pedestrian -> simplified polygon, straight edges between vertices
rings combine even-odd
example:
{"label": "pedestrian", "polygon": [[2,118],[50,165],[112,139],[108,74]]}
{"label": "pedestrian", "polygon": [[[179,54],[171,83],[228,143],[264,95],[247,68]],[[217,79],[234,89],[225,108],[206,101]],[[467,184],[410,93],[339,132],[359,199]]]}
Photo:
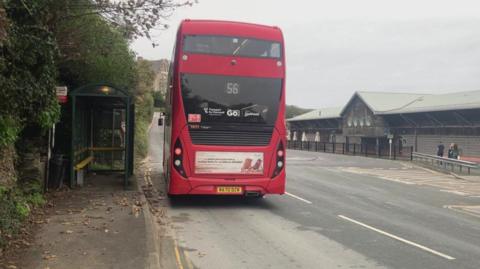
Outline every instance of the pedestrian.
{"label": "pedestrian", "polygon": [[437,147],[437,156],[442,157],[444,156],[444,151],[445,147],[441,141],[440,141],[439,145]]}
{"label": "pedestrian", "polygon": [[448,158],[454,159],[458,159],[459,154],[458,145],[456,143],[452,143],[450,146],[450,147],[448,151]]}

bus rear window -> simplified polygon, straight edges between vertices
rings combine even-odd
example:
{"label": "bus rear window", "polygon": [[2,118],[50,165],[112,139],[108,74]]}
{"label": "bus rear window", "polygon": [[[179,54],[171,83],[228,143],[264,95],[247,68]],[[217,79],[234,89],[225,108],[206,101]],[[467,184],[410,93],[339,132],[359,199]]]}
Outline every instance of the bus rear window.
{"label": "bus rear window", "polygon": [[182,74],[181,79],[182,90],[182,95],[187,121],[197,123],[201,125],[224,124],[245,124],[249,125],[254,124],[273,126],[279,114],[277,114],[282,90],[282,80],[279,78],[261,78],[229,76],[190,74]]}
{"label": "bus rear window", "polygon": [[234,56],[250,57],[269,58],[281,58],[281,46],[279,42],[240,37],[213,36],[199,35],[188,35],[184,37],[183,51],[185,52],[203,54],[225,55]]}

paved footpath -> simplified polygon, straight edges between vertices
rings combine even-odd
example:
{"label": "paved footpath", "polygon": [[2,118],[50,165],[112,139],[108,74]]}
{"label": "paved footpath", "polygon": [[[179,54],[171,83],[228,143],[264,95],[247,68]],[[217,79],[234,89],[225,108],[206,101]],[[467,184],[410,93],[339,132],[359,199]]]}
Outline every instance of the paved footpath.
{"label": "paved footpath", "polygon": [[144,215],[145,206],[140,193],[134,190],[124,191],[121,177],[113,176],[106,177],[97,175],[89,177],[85,187],[69,191],[55,192],[44,215],[37,216],[35,220],[39,225],[32,241],[27,243],[30,247],[10,259],[6,265],[10,268],[44,269],[83,268],[147,268],[149,263],[148,258],[149,251],[147,242],[149,235]]}

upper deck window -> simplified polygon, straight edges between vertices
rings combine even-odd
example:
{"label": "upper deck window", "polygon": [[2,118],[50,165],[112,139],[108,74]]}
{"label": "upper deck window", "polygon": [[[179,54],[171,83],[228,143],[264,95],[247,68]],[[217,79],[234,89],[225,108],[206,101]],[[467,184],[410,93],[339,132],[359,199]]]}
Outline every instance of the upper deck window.
{"label": "upper deck window", "polygon": [[183,50],[186,52],[204,54],[226,55],[231,56],[253,57],[264,58],[273,58],[277,59],[281,57],[281,46],[279,42],[240,37],[215,36],[199,35],[188,35],[184,37]]}

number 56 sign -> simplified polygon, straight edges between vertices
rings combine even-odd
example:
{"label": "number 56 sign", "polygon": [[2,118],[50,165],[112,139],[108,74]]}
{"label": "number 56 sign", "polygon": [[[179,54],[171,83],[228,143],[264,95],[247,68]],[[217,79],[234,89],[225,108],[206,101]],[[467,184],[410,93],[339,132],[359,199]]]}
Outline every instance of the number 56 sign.
{"label": "number 56 sign", "polygon": [[232,82],[227,82],[226,87],[226,93],[229,94],[233,94],[235,95],[239,93],[239,89],[240,87],[238,83]]}

